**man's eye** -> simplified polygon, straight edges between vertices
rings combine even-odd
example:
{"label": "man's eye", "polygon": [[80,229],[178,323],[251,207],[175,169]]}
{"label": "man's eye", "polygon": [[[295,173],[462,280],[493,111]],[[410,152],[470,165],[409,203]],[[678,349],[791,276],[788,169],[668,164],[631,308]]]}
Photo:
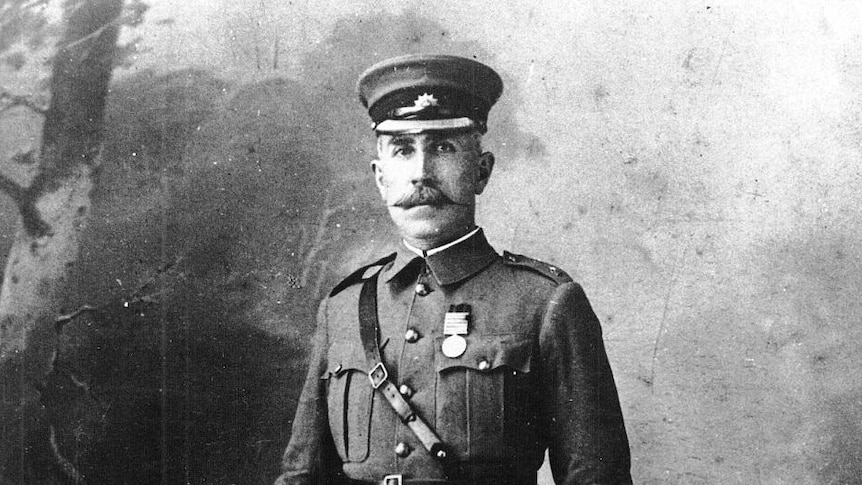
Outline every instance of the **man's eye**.
{"label": "man's eye", "polygon": [[442,153],[452,153],[456,151],[455,147],[452,143],[446,142],[436,143],[435,147],[436,151]]}
{"label": "man's eye", "polygon": [[398,147],[393,150],[393,155],[400,157],[408,156],[413,153],[413,151],[412,147]]}

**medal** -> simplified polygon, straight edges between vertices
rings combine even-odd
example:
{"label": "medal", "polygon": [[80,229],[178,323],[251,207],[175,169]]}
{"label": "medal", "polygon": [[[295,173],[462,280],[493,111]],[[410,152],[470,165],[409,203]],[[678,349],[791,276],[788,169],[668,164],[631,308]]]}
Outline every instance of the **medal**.
{"label": "medal", "polygon": [[443,340],[442,346],[442,351],[445,356],[451,358],[456,358],[461,356],[465,352],[467,344],[466,339],[459,335],[452,335]]}
{"label": "medal", "polygon": [[463,335],[467,335],[469,331],[470,305],[462,304],[455,306],[451,306],[445,316],[443,333],[447,336],[443,341],[441,350],[446,357],[453,358],[461,357],[466,350],[467,342]]}

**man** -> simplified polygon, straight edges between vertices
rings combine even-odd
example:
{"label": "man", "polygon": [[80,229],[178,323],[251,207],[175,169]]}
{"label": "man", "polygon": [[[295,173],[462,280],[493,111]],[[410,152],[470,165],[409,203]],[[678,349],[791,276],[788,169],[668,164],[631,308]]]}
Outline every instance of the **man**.
{"label": "man", "polygon": [[372,67],[359,78],[359,97],[371,116],[377,136],[377,159],[370,163],[378,189],[403,239],[396,253],[360,269],[340,283],[321,304],[308,376],[301,396],[278,484],[364,483],[371,484],[534,484],[547,448],[554,478],[558,484],[631,484],[629,448],[615,385],[603,345],[600,326],[580,286],[557,267],[511,253],[497,254],[475,223],[476,197],[484,191],[494,168],[494,155],[481,149],[489,111],[502,92],[502,82],[492,68],[457,56],[422,56],[397,57]]}

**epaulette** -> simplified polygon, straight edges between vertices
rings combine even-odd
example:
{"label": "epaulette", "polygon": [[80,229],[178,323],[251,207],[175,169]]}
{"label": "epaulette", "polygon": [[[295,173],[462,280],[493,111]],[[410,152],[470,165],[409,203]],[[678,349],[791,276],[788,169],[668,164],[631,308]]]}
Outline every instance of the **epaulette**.
{"label": "epaulette", "polygon": [[567,283],[573,281],[571,277],[564,271],[558,267],[538,260],[504,251],[503,257],[506,265],[520,267],[530,270],[548,278],[559,284]]}
{"label": "epaulette", "polygon": [[333,297],[345,289],[364,280],[364,277],[367,271],[371,268],[379,266],[384,266],[395,259],[397,253],[393,252],[393,253],[372,263],[363,266],[358,269],[345,278],[335,286],[328,296]]}

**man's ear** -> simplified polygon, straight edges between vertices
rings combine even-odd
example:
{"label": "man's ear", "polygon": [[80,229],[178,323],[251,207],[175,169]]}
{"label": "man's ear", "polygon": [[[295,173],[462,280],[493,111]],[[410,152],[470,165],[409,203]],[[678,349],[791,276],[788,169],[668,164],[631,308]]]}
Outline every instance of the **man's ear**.
{"label": "man's ear", "polygon": [[487,185],[494,167],[495,158],[492,152],[484,152],[479,156],[477,168],[478,174],[475,192],[477,196],[482,193]]}
{"label": "man's ear", "polygon": [[383,172],[380,161],[377,159],[375,159],[370,162],[370,167],[374,175],[374,179],[381,196],[384,196]]}

